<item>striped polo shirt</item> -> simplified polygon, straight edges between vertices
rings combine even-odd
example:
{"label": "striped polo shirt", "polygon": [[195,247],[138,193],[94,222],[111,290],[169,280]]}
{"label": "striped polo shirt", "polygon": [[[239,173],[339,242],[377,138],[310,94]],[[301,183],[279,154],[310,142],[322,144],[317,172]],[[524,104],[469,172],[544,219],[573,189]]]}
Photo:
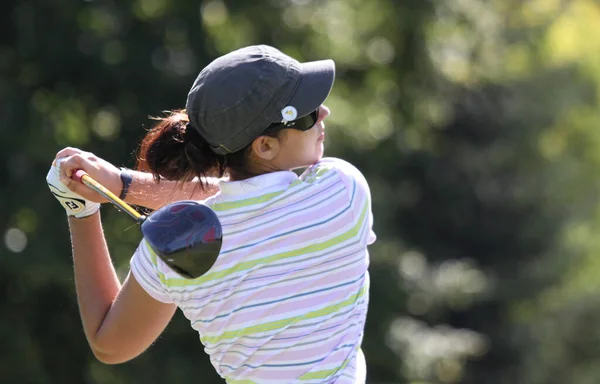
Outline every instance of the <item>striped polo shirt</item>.
{"label": "striped polo shirt", "polygon": [[290,171],[273,172],[242,181],[220,183],[220,192],[203,202],[217,213],[223,228],[223,242],[220,254],[214,266],[204,275],[195,279],[185,279],[173,272],[151,251],[143,239],[131,260],[131,269],[139,284],[158,301],[177,304],[197,332],[215,369],[229,383],[363,383],[365,379],[365,361],[360,349],[367,312],[369,284],[367,245],[375,241],[369,187],[364,177],[354,166],[340,159],[326,157],[299,176]]}

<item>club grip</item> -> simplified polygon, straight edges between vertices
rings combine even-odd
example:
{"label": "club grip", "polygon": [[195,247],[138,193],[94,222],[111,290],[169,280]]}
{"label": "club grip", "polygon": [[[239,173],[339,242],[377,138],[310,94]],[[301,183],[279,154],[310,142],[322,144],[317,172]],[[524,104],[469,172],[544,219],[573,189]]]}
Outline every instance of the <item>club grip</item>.
{"label": "club grip", "polygon": [[72,175],[72,179],[78,182],[82,182],[82,177],[87,174],[84,170],[80,169],[78,170],[76,170]]}

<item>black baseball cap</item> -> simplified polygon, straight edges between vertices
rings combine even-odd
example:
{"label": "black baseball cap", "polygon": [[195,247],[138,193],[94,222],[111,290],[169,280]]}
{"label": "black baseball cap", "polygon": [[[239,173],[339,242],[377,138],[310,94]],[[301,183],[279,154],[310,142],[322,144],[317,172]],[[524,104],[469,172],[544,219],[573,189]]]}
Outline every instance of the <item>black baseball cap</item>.
{"label": "black baseball cap", "polygon": [[333,85],[335,74],[335,63],[331,60],[324,60],[301,63],[273,47],[265,45],[256,45],[239,49],[219,57],[206,66],[200,73],[188,94],[186,108],[191,124],[210,145],[214,152],[222,155],[238,151],[248,145],[272,123],[290,121],[306,116],[319,107],[328,96]]}

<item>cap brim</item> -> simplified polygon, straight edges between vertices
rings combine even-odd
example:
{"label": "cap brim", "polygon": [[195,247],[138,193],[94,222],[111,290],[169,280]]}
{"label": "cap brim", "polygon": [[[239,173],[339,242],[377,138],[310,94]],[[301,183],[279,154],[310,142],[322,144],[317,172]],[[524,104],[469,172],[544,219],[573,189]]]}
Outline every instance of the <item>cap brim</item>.
{"label": "cap brim", "polygon": [[298,113],[298,117],[306,116],[323,104],[332,89],[335,77],[335,64],[333,60],[322,60],[318,61],[308,62],[300,64],[302,74],[298,86],[288,104],[296,109]]}

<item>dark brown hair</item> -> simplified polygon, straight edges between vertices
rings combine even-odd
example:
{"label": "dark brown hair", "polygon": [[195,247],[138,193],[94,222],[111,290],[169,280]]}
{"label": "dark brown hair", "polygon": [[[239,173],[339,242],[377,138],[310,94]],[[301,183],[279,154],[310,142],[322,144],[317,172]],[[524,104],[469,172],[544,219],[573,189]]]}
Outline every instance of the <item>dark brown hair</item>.
{"label": "dark brown hair", "polygon": [[[143,171],[152,173],[156,181],[163,179],[172,180],[183,182],[190,181],[196,177],[200,178],[202,187],[205,187],[204,181],[205,177],[223,177],[226,173],[235,174],[235,179],[242,179],[256,176],[248,170],[247,159],[251,144],[234,153],[224,155],[220,155],[213,152],[208,142],[201,136],[197,130],[190,126],[188,116],[185,110],[166,111],[166,117],[156,118],[157,122],[146,134],[140,143],[137,156],[137,169]],[[279,132],[264,134],[276,138]]]}

